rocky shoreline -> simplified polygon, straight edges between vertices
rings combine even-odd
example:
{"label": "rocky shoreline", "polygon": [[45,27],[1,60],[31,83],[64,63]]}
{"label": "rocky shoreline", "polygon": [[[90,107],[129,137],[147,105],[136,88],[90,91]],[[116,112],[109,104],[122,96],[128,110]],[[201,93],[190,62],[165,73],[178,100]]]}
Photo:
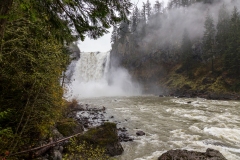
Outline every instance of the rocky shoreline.
{"label": "rocky shoreline", "polygon": [[198,98],[203,98],[211,100],[240,100],[240,94],[234,93],[220,93],[208,91],[202,90],[196,90],[188,89],[188,86],[186,86],[180,89],[170,89],[170,91],[166,92],[161,93],[163,94],[159,94],[159,97],[165,97],[172,96],[180,98],[195,98],[200,97]]}
{"label": "rocky shoreline", "polygon": [[[117,123],[122,123],[115,121],[114,116],[107,115],[105,106],[91,106],[88,104],[77,104],[69,110],[66,115],[67,117],[75,120],[75,126],[70,123],[66,124],[57,123],[55,128],[53,126],[52,133],[52,137],[49,141],[54,141],[65,138],[64,137],[78,133],[84,133],[77,137],[77,142],[79,143],[83,141],[86,141],[91,144],[99,144],[106,149],[106,154],[110,156],[114,156],[122,154],[124,150],[120,142],[128,142],[134,141],[134,135],[129,135],[128,130],[124,127],[117,127]],[[204,160],[227,160],[219,151],[211,149],[207,149],[206,153],[202,152],[181,150],[170,150],[166,152],[159,156],[158,160],[166,160],[177,159],[186,160],[190,159],[197,160],[201,159]],[[62,160],[63,154],[66,154],[66,147],[70,141],[65,141],[52,147],[47,148],[41,155],[38,159],[41,160]],[[143,136],[146,134],[142,131],[137,131],[135,136]],[[44,141],[40,143],[46,144],[48,142]],[[67,130],[69,132],[63,132]]]}
{"label": "rocky shoreline", "polygon": [[[91,128],[100,126],[107,122],[115,123],[116,124],[120,124],[121,122],[116,121],[114,117],[115,116],[107,115],[106,110],[107,109],[103,106],[92,106],[88,104],[80,104],[71,111],[70,112],[67,116],[76,120],[82,126],[85,131]],[[117,133],[119,141],[122,142],[133,141],[133,136],[130,136],[125,127],[117,127]]]}
{"label": "rocky shoreline", "polygon": [[[122,123],[116,121],[113,116],[108,116],[106,112],[106,108],[104,106],[98,107],[100,106],[92,106],[88,104],[74,104],[74,106],[70,106],[66,113],[67,121],[61,122],[56,123],[56,126],[51,129],[51,133],[52,137],[48,140],[44,140],[39,142],[40,145],[45,145],[52,142],[63,139],[65,137],[80,133],[84,133],[77,137],[78,140],[83,140],[91,144],[100,144],[100,146],[106,149],[106,154],[112,156],[120,155],[124,151],[122,146],[120,142],[124,142],[133,141],[134,139],[132,135],[130,136],[126,128],[124,127],[117,127],[117,123]],[[45,160],[62,160],[63,155],[66,149],[66,147],[69,142],[69,140],[56,144],[55,146],[46,148],[40,151],[34,152],[32,157],[39,157],[36,159]],[[102,143],[104,140],[104,144]]]}

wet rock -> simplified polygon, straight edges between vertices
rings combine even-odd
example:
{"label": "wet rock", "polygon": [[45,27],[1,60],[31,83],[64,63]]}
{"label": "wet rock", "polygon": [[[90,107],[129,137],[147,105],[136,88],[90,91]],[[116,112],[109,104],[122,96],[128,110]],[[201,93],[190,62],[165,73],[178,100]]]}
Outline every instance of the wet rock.
{"label": "wet rock", "polygon": [[70,136],[74,134],[83,132],[84,130],[84,128],[82,124],[77,122],[76,120],[68,118],[67,120],[66,118],[66,120],[62,122],[58,122],[56,126],[59,132],[64,136]]}
{"label": "wet rock", "polygon": [[226,159],[219,151],[212,149],[208,148],[206,151],[207,152],[188,151],[186,150],[170,150],[163,154],[157,159],[159,160],[192,160],[226,160]]}
{"label": "wet rock", "polygon": [[208,148],[206,151],[206,157],[212,158],[210,159],[213,160],[215,158],[217,160],[226,160],[226,158],[217,150],[213,150],[215,149]]}
{"label": "wet rock", "polygon": [[110,156],[114,156],[122,154],[123,150],[124,151],[122,146],[119,140],[117,131],[116,124],[114,123],[107,122],[102,125],[94,128],[90,128],[85,134],[78,136],[77,140],[80,142],[85,141],[88,143],[102,147],[106,149],[106,154],[109,154]]}
{"label": "wet rock", "polygon": [[136,134],[137,136],[141,136],[145,135],[145,132],[141,131],[137,131]]}
{"label": "wet rock", "polygon": [[133,141],[133,137],[132,139],[127,132],[127,130],[124,126],[123,128],[118,128],[118,135],[120,142],[124,142]]}
{"label": "wet rock", "polygon": [[[73,119],[77,119],[78,123],[81,123],[84,129],[87,130],[91,128],[100,126],[104,124],[104,122],[108,122],[109,121],[114,122],[117,124],[122,123],[114,120],[114,116],[110,116],[109,115],[108,120],[105,116],[106,111],[105,113],[106,108],[104,106],[98,107],[92,106],[87,104],[83,104],[85,105],[82,105],[83,110],[79,111],[78,112],[74,111],[74,115],[72,112],[72,117],[76,117]],[[132,138],[128,135],[127,130],[124,126],[123,128],[118,128],[117,131],[118,138],[120,142],[122,142],[133,141],[133,138]],[[127,121],[127,119],[124,120]]]}

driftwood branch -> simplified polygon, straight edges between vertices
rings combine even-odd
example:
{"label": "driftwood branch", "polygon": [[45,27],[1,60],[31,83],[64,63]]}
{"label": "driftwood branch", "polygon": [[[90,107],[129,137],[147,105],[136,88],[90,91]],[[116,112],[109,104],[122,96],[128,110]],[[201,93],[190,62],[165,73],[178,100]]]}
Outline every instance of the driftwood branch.
{"label": "driftwood branch", "polygon": [[40,151],[35,152],[35,155],[39,156],[40,155],[52,147],[56,144],[57,144],[64,141],[69,140],[69,139],[77,136],[84,133],[83,131],[82,133],[80,133],[64,138],[54,142],[51,142],[45,145],[37,147],[30,149],[15,153],[9,155],[9,156],[13,156],[21,154],[30,152],[38,150]]}

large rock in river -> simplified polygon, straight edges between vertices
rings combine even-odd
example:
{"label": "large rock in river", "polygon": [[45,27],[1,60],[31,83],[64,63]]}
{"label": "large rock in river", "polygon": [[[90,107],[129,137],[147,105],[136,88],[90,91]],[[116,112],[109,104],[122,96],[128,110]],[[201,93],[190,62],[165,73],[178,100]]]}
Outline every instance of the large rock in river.
{"label": "large rock in river", "polygon": [[188,151],[186,150],[170,150],[163,154],[157,159],[160,160],[227,160],[219,151],[212,149],[208,148],[206,151],[207,152]]}
{"label": "large rock in river", "polygon": [[109,156],[114,156],[122,154],[123,150],[124,151],[122,146],[119,140],[117,132],[117,128],[115,123],[114,123],[107,122],[102,125],[95,128],[92,128],[88,130],[85,134],[78,136],[77,140],[78,139],[80,141],[85,141],[93,145],[96,145],[102,147],[106,149],[106,154],[111,155]]}

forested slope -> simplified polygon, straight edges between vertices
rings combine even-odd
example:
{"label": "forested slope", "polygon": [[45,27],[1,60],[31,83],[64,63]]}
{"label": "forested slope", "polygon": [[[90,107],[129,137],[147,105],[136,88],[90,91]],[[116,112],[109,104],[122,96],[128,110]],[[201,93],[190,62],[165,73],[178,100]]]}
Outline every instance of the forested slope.
{"label": "forested slope", "polygon": [[240,73],[240,54],[239,50],[240,32],[240,15],[238,10],[240,6],[238,1],[228,1],[220,0],[198,1],[188,0],[184,1],[176,0],[171,0],[166,8],[157,1],[153,5],[148,1],[144,2],[141,9],[135,8],[132,14],[130,22],[124,22],[119,26],[114,28],[112,35],[112,59],[118,59],[120,64],[126,67],[133,74],[135,79],[139,81],[144,85],[146,92],[154,92],[156,93],[180,90],[190,90],[203,93],[209,92],[222,93],[239,93],[240,89],[240,83],[239,79]]}

